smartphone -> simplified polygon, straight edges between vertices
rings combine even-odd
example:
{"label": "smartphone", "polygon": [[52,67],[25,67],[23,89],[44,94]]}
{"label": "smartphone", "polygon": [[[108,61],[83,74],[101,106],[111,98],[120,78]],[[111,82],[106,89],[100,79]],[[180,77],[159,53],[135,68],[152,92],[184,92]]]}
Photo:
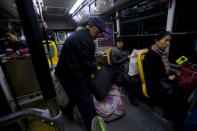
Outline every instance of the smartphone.
{"label": "smartphone", "polygon": [[188,58],[184,56],[182,56],[176,60],[176,63],[180,65],[186,62],[187,60],[188,62]]}

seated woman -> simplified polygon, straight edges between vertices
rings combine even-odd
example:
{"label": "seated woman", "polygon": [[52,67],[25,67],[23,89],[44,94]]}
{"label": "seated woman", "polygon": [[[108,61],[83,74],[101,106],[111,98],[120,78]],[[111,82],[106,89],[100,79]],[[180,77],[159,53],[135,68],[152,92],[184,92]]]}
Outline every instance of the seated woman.
{"label": "seated woman", "polygon": [[115,45],[115,48],[112,48],[112,52],[111,57],[112,65],[119,67],[120,67],[119,74],[116,79],[116,83],[118,86],[122,86],[124,89],[128,94],[130,102],[134,105],[137,105],[137,102],[135,96],[136,96],[136,92],[135,88],[131,88],[130,82],[131,83],[134,85],[134,84],[135,83],[131,82],[131,78],[128,76],[129,66],[129,58],[130,52],[127,50],[123,50],[124,44],[123,40],[121,38],[117,38]]}
{"label": "seated woman", "polygon": [[124,44],[123,40],[121,38],[117,38],[115,45],[115,46],[116,47],[112,48],[112,52],[111,57],[112,65],[118,66],[119,67],[125,64],[125,62],[129,61],[129,57],[128,59],[129,54],[130,54],[128,50],[123,50]]}
{"label": "seated woman", "polygon": [[[159,34],[156,39],[154,45],[152,45],[148,52],[145,56],[143,63],[143,65],[147,89],[149,96],[156,104],[164,108],[164,109],[168,116],[175,124],[175,129],[179,131],[180,125],[181,125],[186,114],[187,108],[187,101],[181,91],[181,89],[178,85],[176,81],[176,75],[171,69],[168,59],[168,55],[166,52],[167,47],[169,47],[171,40],[171,34],[168,32],[164,32],[160,34]],[[169,94],[164,91],[162,86],[160,82],[163,78],[165,78],[176,83],[174,87],[173,88],[173,92]]]}

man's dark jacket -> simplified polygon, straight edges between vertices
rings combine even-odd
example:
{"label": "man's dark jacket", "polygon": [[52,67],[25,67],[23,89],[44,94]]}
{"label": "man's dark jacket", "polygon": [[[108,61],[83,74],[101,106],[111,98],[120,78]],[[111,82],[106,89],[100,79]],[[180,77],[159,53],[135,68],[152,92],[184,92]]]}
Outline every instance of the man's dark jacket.
{"label": "man's dark jacket", "polygon": [[57,63],[56,71],[55,73],[59,80],[62,81],[67,81],[75,79],[77,81],[76,82],[80,80],[88,80],[90,77],[92,72],[96,70],[96,65],[94,62],[94,58],[95,46],[93,42],[93,38],[92,38],[88,29],[83,29],[72,33],[72,35],[67,38],[64,44],[64,46],[61,53],[58,64]]}

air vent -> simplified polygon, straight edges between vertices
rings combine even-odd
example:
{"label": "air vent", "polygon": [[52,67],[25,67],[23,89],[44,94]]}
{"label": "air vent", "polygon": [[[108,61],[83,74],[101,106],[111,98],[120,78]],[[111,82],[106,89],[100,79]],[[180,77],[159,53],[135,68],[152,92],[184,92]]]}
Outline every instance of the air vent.
{"label": "air vent", "polygon": [[51,7],[47,6],[46,9],[47,15],[61,16],[66,16],[64,15],[68,14],[68,9],[67,8],[57,7]]}

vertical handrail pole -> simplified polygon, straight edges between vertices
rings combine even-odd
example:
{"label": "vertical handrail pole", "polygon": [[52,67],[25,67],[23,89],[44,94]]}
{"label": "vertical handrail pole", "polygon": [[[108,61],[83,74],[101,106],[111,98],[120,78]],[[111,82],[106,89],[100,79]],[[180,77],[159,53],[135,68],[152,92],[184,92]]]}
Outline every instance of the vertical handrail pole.
{"label": "vertical handrail pole", "polygon": [[21,20],[25,36],[26,36],[28,46],[29,46],[31,56],[34,68],[35,68],[35,72],[37,76],[40,87],[45,101],[47,102],[49,110],[52,116],[56,116],[58,113],[58,109],[56,105],[56,102],[54,102],[56,96],[52,81],[51,75],[50,74],[49,67],[46,56],[45,55],[44,48],[42,42],[41,35],[38,24],[36,20],[36,14],[35,14],[33,5],[32,0],[15,0],[20,18]]}

